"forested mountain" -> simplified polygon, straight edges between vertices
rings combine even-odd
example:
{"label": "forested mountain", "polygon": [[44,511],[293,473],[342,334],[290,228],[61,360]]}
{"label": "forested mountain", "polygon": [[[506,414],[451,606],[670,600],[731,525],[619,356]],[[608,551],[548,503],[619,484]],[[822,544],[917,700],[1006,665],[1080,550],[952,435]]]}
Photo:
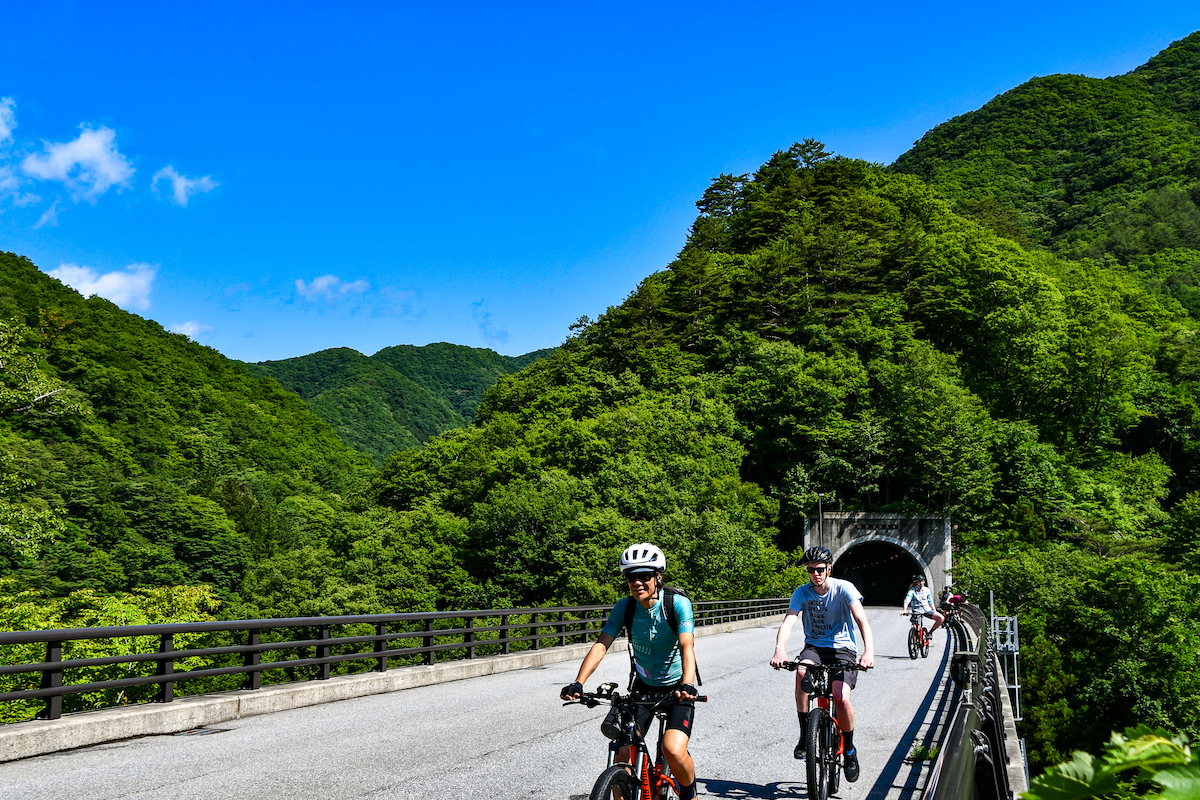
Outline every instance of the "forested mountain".
{"label": "forested mountain", "polygon": [[979,109],[951,120],[931,130],[893,165],[894,169],[923,178],[964,212],[1023,244],[1048,247],[1062,254],[1112,260],[1135,269],[1152,288],[1176,296],[1194,316],[1200,317],[1200,75],[1195,67],[1200,56],[1200,31],[1176,43],[1129,74],[1101,80],[1075,75],[1058,75],[1034,79],[998,97]]}
{"label": "forested mountain", "polygon": [[475,348],[447,343],[436,343],[423,346],[399,345],[383,349],[371,357],[391,366],[437,396],[446,400],[456,412],[469,422],[474,420],[476,411],[486,391],[502,376],[512,374],[553,353],[554,349],[543,349],[515,357],[501,355],[489,349]]}
{"label": "forested mountain", "polygon": [[[0,612],[9,626],[111,619],[116,611],[156,620],[170,614],[272,615],[614,601],[624,590],[612,567],[622,546],[648,538],[668,550],[671,580],[701,598],[785,593],[806,579],[792,562],[803,520],[822,490],[827,508],[951,513],[955,521],[956,583],[1022,617],[1026,721],[1022,725],[1035,767],[1105,741],[1111,730],[1142,722],[1200,734],[1200,325],[1143,264],[1189,263],[1186,242],[1132,254],[1117,251],[1112,237],[1128,222],[1130,240],[1167,234],[1134,214],[1154,197],[1188,197],[1195,180],[1187,137],[1200,59],[1193,36],[1122,80],[1044,79],[989,103],[989,127],[961,118],[932,133],[891,169],[832,155],[811,139],[777,153],[753,174],[715,178],[678,257],[595,321],[582,320],[564,346],[488,389],[471,423],[391,454],[378,472],[351,453],[292,395],[213,353],[96,299],[85,301],[14,256],[4,259],[5,371],[2,556],[11,567]],[[396,373],[462,400],[446,407],[463,415],[477,386],[439,371],[458,356],[436,353],[433,366],[413,366],[412,352],[394,347],[372,357],[331,350],[288,368],[302,394],[362,388],[363,406],[392,403],[380,387]],[[1090,180],[1124,148],[1145,179]],[[1005,115],[1014,103],[1029,122],[1026,138]]]}
{"label": "forested mountain", "polygon": [[331,429],[274,381],[250,377],[241,365],[97,297],[87,299],[37,270],[27,259],[0,253],[0,316],[4,350],[0,428],[0,560],[5,575],[22,586],[61,596],[74,590],[108,592],[202,582],[226,599],[239,591],[253,562],[307,540],[313,516],[370,472],[369,460],[343,446]]}
{"label": "forested mountain", "polygon": [[490,350],[438,342],[420,347],[407,345],[389,347],[369,357],[348,348],[337,348],[295,358],[247,365],[250,374],[273,377],[286,388],[299,394],[315,414],[331,425],[346,444],[372,456],[378,466],[394,450],[416,447],[438,433],[469,424],[484,393],[501,375],[511,374],[553,351],[541,350],[518,357],[502,356]]}

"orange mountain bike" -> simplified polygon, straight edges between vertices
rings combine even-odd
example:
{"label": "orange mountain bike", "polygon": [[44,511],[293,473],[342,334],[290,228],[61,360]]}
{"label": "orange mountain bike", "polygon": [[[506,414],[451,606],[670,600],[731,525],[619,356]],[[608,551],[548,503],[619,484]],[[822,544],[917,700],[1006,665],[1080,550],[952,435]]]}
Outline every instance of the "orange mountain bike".
{"label": "orange mountain bike", "polygon": [[[616,691],[617,683],[605,683],[592,693],[582,693],[578,701],[566,701],[563,705],[580,704],[592,709],[599,704],[611,705],[613,712],[604,724],[613,726],[609,748],[608,765],[597,779],[589,796],[589,800],[678,800],[679,788],[662,752],[662,739],[671,702],[675,699],[675,693],[621,695]],[[659,730],[655,756],[651,758],[644,735],[637,727],[637,715],[640,708],[649,708],[657,719]],[[633,763],[616,761],[619,750],[629,747]],[[707,702],[707,696],[698,696],[695,702]]]}
{"label": "orange mountain bike", "polygon": [[842,732],[836,713],[836,706],[832,701],[833,674],[840,671],[861,670],[866,669],[854,663],[818,664],[801,664],[798,660],[782,663],[781,668],[793,671],[802,666],[806,670],[801,687],[808,695],[806,754],[806,773],[808,796],[809,800],[825,800],[838,791],[843,763],[843,747]]}
{"label": "orange mountain bike", "polygon": [[908,636],[908,652],[911,659],[916,659],[919,655],[927,658],[932,638],[930,631],[923,626],[921,613],[915,611],[910,613],[911,626]]}

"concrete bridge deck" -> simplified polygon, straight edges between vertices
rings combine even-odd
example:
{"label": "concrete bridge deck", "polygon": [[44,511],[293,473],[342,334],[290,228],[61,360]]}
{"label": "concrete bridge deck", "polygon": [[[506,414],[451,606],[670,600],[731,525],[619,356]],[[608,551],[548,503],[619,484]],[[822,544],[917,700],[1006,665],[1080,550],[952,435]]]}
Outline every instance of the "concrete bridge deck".
{"label": "concrete bridge deck", "polygon": [[[233,720],[187,735],[149,736],[0,764],[0,799],[87,800],[170,798],[273,800],[286,798],[399,800],[434,796],[569,800],[585,799],[606,758],[606,741],[599,732],[603,708],[561,707],[556,692],[573,678],[578,662],[568,662]],[[774,624],[697,639],[697,654],[710,702],[698,707],[692,748],[703,798],[805,798],[803,765],[790,756],[798,731],[792,699],[791,674],[769,669],[776,628]],[[950,700],[944,695],[949,647],[941,631],[928,659],[910,660],[904,647],[909,622],[892,607],[867,609],[876,639],[877,669],[861,676],[854,697],[859,722],[856,738],[864,773],[857,784],[844,784],[839,797],[878,800],[919,796],[932,764],[906,760],[914,743],[932,735]],[[628,656],[614,652],[607,657],[592,684],[612,679],[624,687],[628,671]]]}

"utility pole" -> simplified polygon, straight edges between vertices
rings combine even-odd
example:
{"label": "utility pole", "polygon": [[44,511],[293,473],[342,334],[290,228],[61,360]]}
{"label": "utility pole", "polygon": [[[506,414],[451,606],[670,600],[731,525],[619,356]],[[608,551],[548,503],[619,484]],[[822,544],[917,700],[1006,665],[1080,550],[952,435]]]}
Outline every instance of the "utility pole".
{"label": "utility pole", "polygon": [[823,512],[822,505],[823,493],[818,492],[818,544],[823,547],[825,546],[823,534]]}

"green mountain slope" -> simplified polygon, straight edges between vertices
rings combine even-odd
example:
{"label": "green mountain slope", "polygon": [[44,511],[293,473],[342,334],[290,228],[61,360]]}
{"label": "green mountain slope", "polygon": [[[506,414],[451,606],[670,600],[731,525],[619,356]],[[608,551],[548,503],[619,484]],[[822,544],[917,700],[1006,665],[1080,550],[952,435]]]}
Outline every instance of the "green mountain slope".
{"label": "green mountain slope", "polygon": [[1199,317],[1198,288],[1200,284],[1200,103],[1200,32],[1178,42],[1129,74],[1101,80],[1065,74],[1035,79],[992,100],[983,107],[932,129],[893,165],[894,170],[921,177],[954,202],[956,208],[1024,244],[1038,244],[1072,256],[1108,257],[1132,266],[1150,286],[1173,295]]}
{"label": "green mountain slope", "polygon": [[247,365],[252,374],[272,377],[302,397],[313,412],[331,425],[346,444],[372,456],[379,465],[394,450],[416,447],[438,433],[468,424],[485,392],[501,376],[513,373],[553,351],[541,350],[518,357],[502,356],[490,350],[443,343],[420,346],[403,345],[387,348],[369,357],[344,347],[285,360]]}
{"label": "green mountain slope", "polygon": [[66,388],[64,405],[7,405],[0,416],[0,464],[5,537],[0,537],[0,561],[8,575],[57,595],[74,590],[118,591],[175,584],[206,583],[228,598],[238,591],[254,560],[300,545],[305,538],[305,507],[332,502],[371,470],[365,459],[344,446],[329,427],[274,381],[249,376],[243,366],[96,297],[87,299],[44,274],[25,258],[0,253],[0,319],[13,339],[7,357],[21,359],[37,376],[3,372],[10,390],[32,378]]}
{"label": "green mountain slope", "polygon": [[500,355],[491,350],[444,343],[436,343],[423,346],[402,345],[386,348],[371,357],[387,364],[425,388],[436,396],[444,399],[466,420],[471,421],[486,391],[502,376],[512,374],[551,354],[555,349],[544,349],[514,357]]}

